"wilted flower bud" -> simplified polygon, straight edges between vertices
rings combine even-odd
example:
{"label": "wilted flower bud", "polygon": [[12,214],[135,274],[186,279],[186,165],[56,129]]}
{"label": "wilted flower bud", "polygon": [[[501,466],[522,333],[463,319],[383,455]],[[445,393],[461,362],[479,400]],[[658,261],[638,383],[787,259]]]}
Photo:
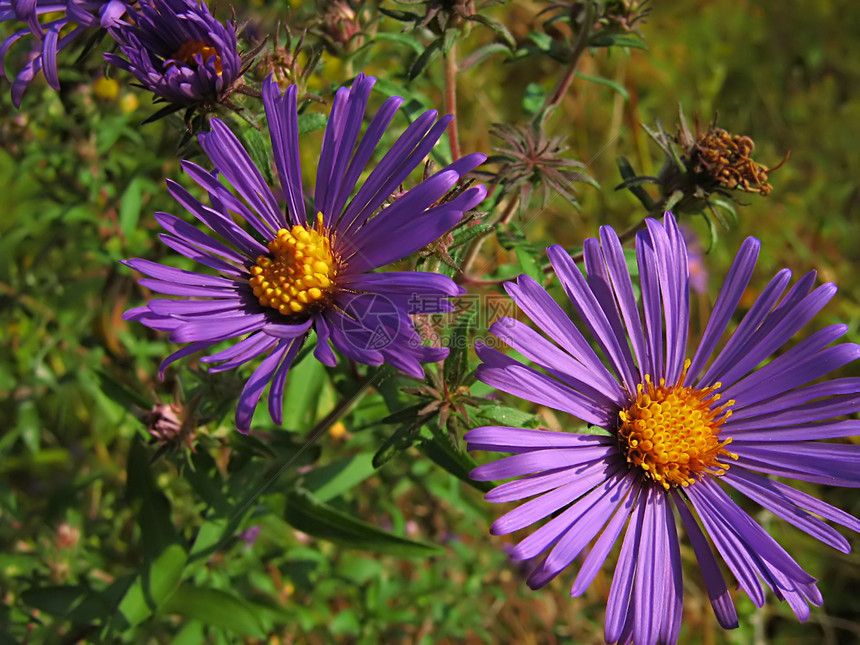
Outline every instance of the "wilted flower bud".
{"label": "wilted flower bud", "polygon": [[145,420],[150,435],[156,440],[160,447],[174,449],[181,444],[193,450],[192,443],[195,436],[195,425],[192,417],[182,405],[175,403],[159,403],[153,407],[147,415]]}
{"label": "wilted flower bud", "polygon": [[336,50],[344,48],[350,51],[359,45],[358,38],[364,31],[362,16],[363,3],[357,5],[349,0],[323,0],[319,6],[320,17],[319,25],[314,31],[324,39],[330,48]]}
{"label": "wilted flower bud", "polygon": [[501,164],[496,176],[506,191],[519,190],[519,203],[521,212],[525,210],[530,200],[533,188],[540,188],[542,192],[542,206],[546,205],[552,191],[561,195],[574,206],[578,206],[573,183],[586,183],[596,187],[597,183],[585,171],[586,166],[582,162],[560,156],[567,150],[563,137],[547,137],[544,132],[532,124],[518,125],[496,125],[490,133],[504,142],[505,146],[494,148],[495,154],[488,159],[488,163],[497,162]]}

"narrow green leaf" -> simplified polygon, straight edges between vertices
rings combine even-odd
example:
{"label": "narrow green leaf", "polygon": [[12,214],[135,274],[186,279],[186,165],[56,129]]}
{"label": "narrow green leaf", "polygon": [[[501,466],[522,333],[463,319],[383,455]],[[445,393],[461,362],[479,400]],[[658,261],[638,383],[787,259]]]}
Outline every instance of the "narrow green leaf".
{"label": "narrow green leaf", "polygon": [[425,49],[423,44],[412,35],[396,32],[384,32],[380,31],[375,34],[373,38],[373,42],[367,44],[372,45],[380,41],[387,41],[405,45],[413,49],[415,53],[420,55]]}
{"label": "narrow green leaf", "polygon": [[540,264],[542,253],[537,247],[527,241],[519,226],[512,222],[506,231],[497,233],[500,244],[507,250],[514,250],[522,271],[540,283],[543,279],[543,274],[540,268]]}
{"label": "narrow green leaf", "polygon": [[589,39],[588,44],[591,47],[626,47],[642,49],[647,49],[645,42],[638,37],[632,34],[616,34],[599,32]]}
{"label": "narrow green leaf", "polygon": [[312,492],[319,501],[324,502],[337,497],[350,490],[374,474],[373,453],[365,452],[341,458],[314,469],[304,475],[302,484],[304,488]]}
{"label": "narrow green leaf", "polygon": [[139,624],[159,609],[177,589],[187,560],[187,555],[184,549],[178,544],[171,544],[145,570],[135,581],[126,593],[119,605],[120,612],[132,626]]}
{"label": "narrow green leaf", "polygon": [[419,445],[419,449],[436,464],[459,479],[482,492],[487,492],[493,488],[492,482],[474,481],[468,475],[478,464],[466,453],[460,451],[453,444],[450,438],[444,430],[435,430],[431,438],[428,438]]}
{"label": "narrow green leaf", "polygon": [[88,593],[88,589],[82,585],[59,585],[33,588],[28,589],[21,594],[21,599],[27,605],[53,616],[67,617]]}
{"label": "narrow green leaf", "polygon": [[430,43],[416,59],[410,67],[407,74],[407,78],[411,81],[418,77],[427,65],[439,54],[444,43],[444,38],[440,37]]}
{"label": "narrow green leaf", "polygon": [[420,438],[419,432],[421,427],[430,417],[425,416],[416,421],[410,421],[402,425],[386,440],[382,446],[373,457],[372,464],[376,469],[380,468],[386,463],[401,453],[413,446]]}
{"label": "narrow green leaf", "polygon": [[473,67],[482,63],[491,56],[498,53],[504,53],[506,57],[510,58],[511,51],[509,47],[503,44],[495,42],[496,43],[490,43],[479,48],[473,52],[459,63],[458,68],[461,73]]}
{"label": "narrow green leaf", "polygon": [[257,617],[258,613],[251,604],[227,592],[218,589],[193,587],[189,585],[182,585],[172,595],[163,608],[164,613],[177,614],[187,619],[198,620],[207,625],[221,628],[233,633],[256,638],[265,638],[265,633]]}
{"label": "narrow green leaf", "polygon": [[575,76],[584,80],[609,87],[623,97],[625,101],[629,101],[629,94],[625,87],[619,83],[611,79],[597,76],[593,76],[577,71]]}
{"label": "narrow green leaf", "polygon": [[438,554],[443,551],[440,546],[408,539],[387,532],[318,500],[309,491],[297,489],[288,494],[285,516],[286,521],[295,528],[310,535],[337,543],[345,547],[407,557],[426,557]]}
{"label": "narrow green leaf", "polygon": [[118,222],[121,232],[127,237],[133,234],[137,227],[142,209],[143,195],[143,189],[146,182],[145,178],[139,176],[132,179],[126,188],[121,198],[119,207]]}

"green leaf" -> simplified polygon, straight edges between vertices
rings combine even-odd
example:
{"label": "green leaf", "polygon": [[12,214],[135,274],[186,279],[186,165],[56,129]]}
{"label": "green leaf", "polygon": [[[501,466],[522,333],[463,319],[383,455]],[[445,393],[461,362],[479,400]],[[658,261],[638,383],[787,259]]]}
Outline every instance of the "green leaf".
{"label": "green leaf", "polygon": [[473,21],[478,22],[491,29],[505,40],[510,49],[514,49],[518,46],[516,40],[506,26],[487,17],[477,13],[475,13],[469,19]]}
{"label": "green leaf", "polygon": [[413,36],[409,34],[394,32],[384,32],[380,31],[375,34],[372,42],[370,42],[364,47],[371,46],[380,41],[387,41],[405,45],[413,49],[415,53],[420,55],[425,49],[423,44]]}
{"label": "green leaf", "polygon": [[[377,469],[382,467],[386,463],[401,453],[413,446],[420,438],[419,432],[422,425],[429,420],[430,416],[424,416],[415,421],[410,421],[402,425],[386,440],[382,446],[373,457],[372,462],[373,466]],[[415,406],[419,409],[423,406]]]}
{"label": "green leaf", "polygon": [[337,497],[350,490],[374,474],[373,453],[366,452],[356,454],[341,458],[317,468],[305,474],[302,483],[303,487],[312,492],[319,501],[324,502]]}
{"label": "green leaf", "polygon": [[137,510],[137,521],[141,530],[141,541],[145,557],[152,558],[161,553],[169,544],[179,541],[171,517],[172,513],[169,500],[154,483],[148,452],[142,443],[140,435],[136,435],[132,443],[128,459],[126,497]]}
{"label": "green leaf", "polygon": [[328,119],[327,115],[318,113],[307,113],[298,115],[298,131],[299,135],[315,131],[324,129],[327,123]]}
{"label": "green leaf", "polygon": [[25,604],[53,616],[67,617],[88,593],[88,589],[82,585],[59,585],[26,589],[20,596]]}
{"label": "green leaf", "polygon": [[512,427],[535,428],[539,425],[539,419],[534,415],[515,408],[499,405],[491,405],[480,409],[474,414],[477,418],[491,423],[496,425]]}
{"label": "green leaf", "polygon": [[219,589],[199,588],[188,585],[181,585],[163,606],[164,613],[177,614],[187,619],[200,621],[205,624],[221,628],[233,633],[258,638],[265,638],[265,633],[257,617],[259,612],[255,611],[254,606],[235,596]]}
{"label": "green leaf", "polygon": [[536,83],[530,82],[526,87],[521,105],[523,110],[527,115],[532,116],[536,114],[541,109],[545,102],[546,97],[546,93],[543,87]]}
{"label": "green leaf", "polygon": [[274,185],[274,181],[268,147],[264,138],[261,132],[255,128],[251,127],[245,127],[239,131],[240,138],[255,165],[261,172],[269,185]]}
{"label": "green leaf", "polygon": [[444,38],[440,37],[430,43],[411,65],[407,74],[407,78],[411,81],[418,77],[427,65],[439,54],[444,43]]}
{"label": "green leaf", "polygon": [[98,380],[100,390],[109,398],[130,412],[137,412],[141,410],[148,410],[151,406],[151,402],[142,397],[139,393],[127,387],[116,378],[99,369],[95,369],[95,375]]}
{"label": "green leaf", "polygon": [[466,453],[462,452],[455,447],[447,432],[436,430],[431,437],[421,443],[419,449],[436,464],[459,479],[482,492],[487,492],[493,488],[492,482],[474,481],[468,475],[478,464]]}
{"label": "green leaf", "polygon": [[600,32],[589,38],[588,45],[591,47],[626,47],[642,49],[647,49],[645,42],[638,37],[632,34],[616,34]]}
{"label": "green leaf", "polygon": [[126,188],[121,198],[119,208],[118,222],[121,232],[127,237],[133,234],[137,227],[139,221],[142,208],[143,196],[143,190],[146,178],[139,176],[132,179]]}
{"label": "green leaf", "polygon": [[511,223],[508,227],[507,231],[497,233],[500,244],[507,250],[514,250],[522,271],[538,282],[542,282],[544,278],[543,273],[540,267],[540,260],[542,256],[542,252],[532,244],[527,241],[519,226],[515,223]]}
{"label": "green leaf", "polygon": [[402,557],[426,557],[438,554],[444,550],[436,545],[412,540],[387,532],[318,500],[309,491],[297,489],[288,494],[285,516],[287,522],[296,529],[315,537],[332,541],[345,547],[395,555]]}
{"label": "green leaf", "polygon": [[511,53],[510,48],[502,43],[490,43],[479,48],[473,52],[459,63],[458,68],[459,72],[461,73],[483,62],[491,56],[497,53],[504,53],[508,59]]}
{"label": "green leaf", "polygon": [[[649,212],[653,211],[655,204],[654,200],[644,189],[637,180],[638,176],[629,161],[624,156],[618,156],[617,161],[619,171],[624,181],[622,186],[628,190],[638,199],[645,209]],[[616,190],[620,189],[621,187],[616,188]]]}
{"label": "green leaf", "polygon": [[453,241],[450,248],[456,248],[464,245],[473,239],[494,229],[495,225],[479,223],[472,226],[458,228],[453,234]]}
{"label": "green leaf", "polygon": [[614,80],[602,77],[588,75],[578,71],[576,71],[575,76],[584,80],[609,87],[623,97],[625,101],[629,101],[629,94],[624,86]]}
{"label": "green leaf", "polygon": [[328,376],[325,366],[317,360],[306,360],[292,367],[285,389],[283,400],[283,427],[298,430],[309,430],[317,416],[317,412],[324,393],[324,389],[328,381]]}
{"label": "green leaf", "polygon": [[453,327],[449,336],[448,345],[450,352],[444,363],[444,375],[447,385],[452,388],[458,387],[469,370],[469,356],[471,348],[471,337],[474,330],[477,316],[477,307],[471,304],[468,309],[462,312]]}
{"label": "green leaf", "polygon": [[154,613],[168,600],[178,587],[187,559],[187,555],[184,549],[178,544],[171,544],[146,569],[135,581],[126,593],[119,605],[119,610],[132,627],[138,624]]}

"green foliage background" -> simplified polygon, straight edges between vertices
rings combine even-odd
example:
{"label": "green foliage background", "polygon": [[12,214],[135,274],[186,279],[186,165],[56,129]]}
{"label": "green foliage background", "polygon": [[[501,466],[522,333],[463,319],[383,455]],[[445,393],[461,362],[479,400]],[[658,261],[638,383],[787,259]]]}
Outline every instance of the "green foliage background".
{"label": "green foliage background", "polygon": [[[471,462],[455,439],[447,447],[429,427],[417,429],[425,439],[376,469],[372,457],[402,425],[379,420],[409,404],[395,375],[362,370],[358,380],[347,364],[329,372],[312,359],[298,365],[289,380],[284,428],[274,428],[262,413],[250,438],[231,429],[233,406],[247,373],[208,375],[191,362],[172,367],[164,384],[156,379],[157,364],[170,350],[165,338],[121,321],[121,313],[145,298],[120,258],[167,256],[151,213],[160,209],[182,215],[163,189],[163,178],[181,179],[176,149],[179,121],[139,125],[155,108],[120,75],[118,96],[98,96],[96,60],[86,72],[67,71],[61,96],[37,80],[18,113],[3,99],[0,116],[0,383],[0,595],[0,642],[248,643],[602,642],[602,619],[612,571],[607,567],[583,598],[568,598],[569,574],[533,593],[503,550],[510,540],[488,536],[487,527],[502,510],[482,502],[481,491],[450,473],[467,473]],[[578,78],[548,123],[550,133],[567,136],[570,157],[584,161],[601,188],[579,187],[579,210],[560,197],[532,201],[518,225],[536,248],[556,241],[573,250],[605,223],[622,230],[642,218],[642,208],[628,192],[611,190],[621,181],[614,159],[624,154],[642,174],[656,174],[663,159],[639,123],[674,125],[678,104],[706,125],[717,110],[721,127],[753,137],[758,161],[773,166],[791,149],[791,160],[773,176],[771,197],[747,196],[737,221],[706,258],[711,301],[740,240],[751,234],[765,241],[755,284],[787,265],[798,275],[813,269],[842,290],[814,324],[848,323],[850,340],[860,341],[860,193],[857,124],[860,119],[860,60],[855,54],[860,15],[856,2],[680,2],[655,4],[642,30],[648,49],[600,49],[584,56],[580,73],[609,80],[616,88]],[[848,643],[860,638],[857,608],[858,563],[760,512],[757,517],[820,582],[825,602],[803,626],[771,595],[762,611],[738,595],[741,629],[726,633],[716,626],[690,551],[685,550],[685,617],[681,643]],[[491,151],[490,124],[528,119],[529,95],[549,93],[563,66],[548,58],[507,61],[498,54],[460,75],[458,115],[463,151]],[[397,35],[366,51],[366,70],[384,79],[374,101],[393,91],[425,105],[442,106],[442,63],[437,56],[413,82],[406,77],[418,54]],[[202,423],[194,449],[157,455],[141,418],[157,401],[193,403]],[[342,420],[347,432],[325,435],[273,480],[280,466],[301,451],[308,430],[366,378],[376,385]],[[309,88],[324,98],[362,68],[328,51]],[[521,42],[534,27],[539,3],[513,2],[486,9]],[[490,240],[476,263],[501,276],[520,272],[517,257]],[[860,502],[852,491],[807,487],[856,516]],[[458,45],[462,57],[499,37],[475,25]],[[254,2],[237,15],[287,19],[285,5]],[[379,32],[399,35],[403,25],[384,17]],[[546,410],[530,410],[544,423],[565,424]],[[473,420],[479,425],[513,412],[495,410]],[[305,158],[310,167],[320,140],[314,131]],[[299,4],[291,15],[305,18],[314,8]],[[203,163],[193,142],[183,155]],[[691,225],[706,239],[704,222],[692,218]],[[256,542],[239,535],[259,526]],[[249,138],[253,128],[235,119]]]}

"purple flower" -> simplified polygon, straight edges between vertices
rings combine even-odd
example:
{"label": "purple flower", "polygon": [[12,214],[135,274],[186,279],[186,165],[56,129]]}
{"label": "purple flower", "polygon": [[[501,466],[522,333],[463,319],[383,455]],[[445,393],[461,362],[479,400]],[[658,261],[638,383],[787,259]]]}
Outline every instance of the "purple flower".
{"label": "purple flower", "polygon": [[[423,346],[408,315],[450,311],[449,297],[463,292],[448,276],[421,272],[372,272],[418,250],[443,235],[486,196],[483,186],[469,188],[449,199],[448,191],[486,157],[477,153],[461,158],[391,202],[390,196],[430,152],[451,119],[429,111],[416,118],[358,187],[358,182],[403,99],[389,98],[369,123],[363,137],[358,137],[374,79],[359,75],[350,89],[341,88],[335,97],[319,157],[312,209],[308,212],[302,186],[295,85],[282,96],[271,78],[264,84],[263,99],[285,206],[283,210],[242,145],[221,120],[211,119],[212,132],[199,135],[202,146],[217,170],[213,174],[188,161],[183,169],[209,193],[210,206],[202,204],[179,185],[168,180],[169,192],[221,240],[172,215],[157,212],[156,218],[167,231],[160,238],[174,250],[216,271],[216,276],[177,269],[141,259],[128,260],[125,264],[149,276],[139,283],[156,292],[182,296],[183,300],[157,299],[126,313],[126,318],[170,333],[170,341],[190,343],[162,362],[162,373],[170,363],[230,339],[239,342],[200,359],[215,371],[231,369],[266,354],[241,393],[236,416],[239,431],[248,432],[257,401],[270,381],[269,412],[275,423],[281,423],[283,391],[288,370],[311,329],[316,332],[315,357],[328,367],[337,364],[331,345],[352,360],[375,366],[386,362],[414,377],[424,376],[421,363],[440,361],[448,350]],[[218,180],[216,172],[228,181],[235,193]],[[249,227],[236,225],[240,217]]]}
{"label": "purple flower", "polygon": [[237,51],[237,39],[234,25],[221,23],[212,16],[206,4],[192,0],[141,0],[139,10],[129,10],[129,22],[120,22],[110,30],[123,55],[108,53],[103,55],[109,62],[132,73],[143,87],[153,92],[158,98],[179,106],[214,105],[230,94],[243,72],[241,59]]}
{"label": "purple flower", "polygon": [[[24,36],[31,35],[38,41],[32,44],[32,56],[16,77],[12,85],[12,98],[14,106],[19,107],[25,89],[39,71],[43,70],[48,85],[56,90],[60,90],[57,65],[57,52],[69,44],[87,29],[97,27],[108,28],[124,15],[128,6],[123,0],[0,0],[0,22],[13,21],[24,23],[27,27],[11,34],[0,45],[0,77],[9,81],[5,74],[5,59],[11,47]],[[44,17],[50,15],[50,20],[43,21]]]}
{"label": "purple flower", "polygon": [[682,223],[680,226],[687,250],[688,260],[689,282],[692,291],[699,294],[707,293],[708,273],[707,268],[705,263],[704,254],[699,238],[693,230]]}
{"label": "purple flower", "polygon": [[774,277],[725,344],[710,361],[750,279],[761,243],[747,238],[734,261],[698,347],[688,361],[689,275],[685,239],[670,212],[661,224],[651,218],[636,240],[642,304],[637,304],[619,237],[609,226],[584,244],[586,278],[560,246],[549,247],[548,256],[573,306],[604,358],[600,357],[577,326],[539,284],[524,275],[506,287],[509,295],[550,340],[517,320],[502,319],[490,330],[544,371],[538,371],[484,345],[477,378],[498,389],[569,414],[606,432],[590,434],[498,427],[476,428],[465,435],[470,449],[514,454],[474,469],[475,480],[515,479],[487,493],[488,502],[507,502],[532,498],[494,522],[491,533],[507,534],[548,519],[513,549],[520,561],[548,552],[527,581],[532,589],[543,586],[586,552],[570,594],[577,597],[589,586],[627,525],[610,591],[605,624],[605,641],[646,645],[677,642],[682,614],[682,571],[674,506],[698,560],[718,622],[725,628],[737,627],[737,615],[711,544],[757,607],[765,602],[763,582],[803,620],[822,599],[814,579],[734,501],[721,483],[827,544],[847,553],[850,545],[825,519],[858,531],[860,520],[768,475],[838,486],[860,487],[860,446],[817,442],[857,434],[860,421],[837,418],[858,411],[860,378],[843,378],[809,384],[860,356],[857,344],[830,344],[847,332],[847,325],[830,325],[773,357],[836,293],[832,283],[813,289],[815,273],[808,273],[787,290],[791,273],[785,269]]}

